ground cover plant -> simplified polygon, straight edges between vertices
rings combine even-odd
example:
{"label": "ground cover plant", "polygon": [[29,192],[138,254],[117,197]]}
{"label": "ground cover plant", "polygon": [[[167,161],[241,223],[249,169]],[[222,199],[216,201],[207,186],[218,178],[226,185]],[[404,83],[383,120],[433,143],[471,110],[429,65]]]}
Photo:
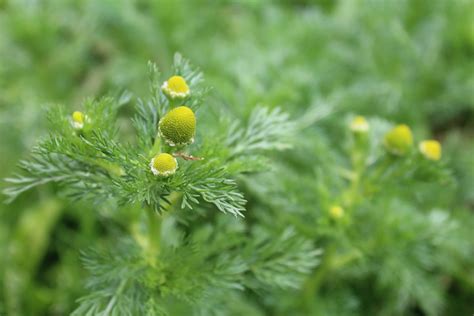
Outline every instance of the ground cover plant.
{"label": "ground cover plant", "polygon": [[474,206],[473,85],[474,55],[473,2],[467,1],[63,1],[0,1],[0,57],[3,62],[0,66],[0,171],[3,203],[0,207],[0,282],[0,314],[17,315],[467,315],[473,312],[474,290]]}

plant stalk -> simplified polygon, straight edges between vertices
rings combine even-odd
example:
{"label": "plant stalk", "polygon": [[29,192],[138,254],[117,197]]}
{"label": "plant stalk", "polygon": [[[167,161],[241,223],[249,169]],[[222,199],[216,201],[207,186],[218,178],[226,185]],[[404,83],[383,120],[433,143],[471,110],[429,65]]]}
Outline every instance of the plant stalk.
{"label": "plant stalk", "polygon": [[150,156],[153,157],[157,154],[161,152],[161,139],[158,131],[153,145],[153,146],[151,150],[150,151]]}
{"label": "plant stalk", "polygon": [[146,209],[147,218],[148,226],[148,241],[147,256],[151,265],[154,266],[156,265],[156,259],[158,255],[160,250],[161,238],[161,232],[162,216],[154,211],[151,207],[147,206]]}
{"label": "plant stalk", "polygon": [[166,217],[169,212],[174,208],[175,204],[181,196],[181,194],[177,192],[170,193],[169,199],[170,203],[166,206],[162,212],[160,213],[155,212],[148,204],[146,208],[148,227],[148,238],[146,250],[146,254],[149,261],[152,266],[155,266],[157,263],[157,258],[160,252],[161,248],[161,244],[162,224]]}

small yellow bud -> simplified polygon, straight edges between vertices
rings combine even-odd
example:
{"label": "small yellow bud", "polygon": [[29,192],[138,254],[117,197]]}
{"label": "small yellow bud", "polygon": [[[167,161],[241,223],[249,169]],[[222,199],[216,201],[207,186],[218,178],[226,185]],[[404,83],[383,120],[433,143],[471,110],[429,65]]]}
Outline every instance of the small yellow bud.
{"label": "small yellow bud", "polygon": [[422,154],[422,155],[428,159],[436,161],[441,159],[442,153],[442,149],[441,145],[438,141],[434,140],[426,140],[419,143],[419,150]]}
{"label": "small yellow bud", "polygon": [[182,100],[188,97],[190,93],[190,90],[184,78],[180,76],[173,76],[168,79],[168,80],[164,82],[161,88],[167,97],[173,100],[178,99]]}
{"label": "small yellow bud", "polygon": [[350,128],[352,132],[357,133],[367,133],[369,130],[369,125],[365,117],[361,116],[356,116],[352,121],[350,125]]}
{"label": "small yellow bud", "polygon": [[162,176],[166,177],[174,174],[178,166],[177,160],[171,155],[166,153],[160,153],[162,154],[158,154],[151,160],[150,164],[150,168],[153,174],[158,176]]}
{"label": "small yellow bud", "polygon": [[181,146],[193,143],[194,142],[194,138],[196,126],[196,119],[194,114],[192,110],[185,106],[181,106],[174,109],[169,112],[160,120],[159,125],[159,132],[161,136],[169,146]]}
{"label": "small yellow bud", "polygon": [[329,209],[329,213],[332,219],[337,220],[343,217],[344,215],[344,209],[338,205],[334,205]]}
{"label": "small yellow bud", "polygon": [[82,112],[78,111],[74,111],[72,115],[72,123],[74,128],[77,129],[82,129],[84,126],[85,116]]}
{"label": "small yellow bud", "polygon": [[406,124],[402,124],[397,126],[390,131],[386,134],[384,140],[384,144],[387,150],[392,154],[402,156],[406,154],[411,148],[413,144],[413,136],[410,128]]}

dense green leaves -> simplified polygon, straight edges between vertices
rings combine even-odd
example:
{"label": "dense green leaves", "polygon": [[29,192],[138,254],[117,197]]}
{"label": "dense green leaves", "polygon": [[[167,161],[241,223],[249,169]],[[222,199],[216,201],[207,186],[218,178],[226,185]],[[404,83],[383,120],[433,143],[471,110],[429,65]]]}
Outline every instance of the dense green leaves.
{"label": "dense green leaves", "polygon": [[[115,120],[117,109],[124,103],[108,98],[97,101],[87,101],[84,106],[84,124],[79,129],[62,109],[54,108],[49,116],[51,123],[50,136],[36,147],[31,158],[20,163],[21,173],[5,180],[12,185],[3,191],[12,201],[20,194],[37,186],[52,182],[58,183],[66,194],[76,200],[87,199],[97,204],[112,199],[124,207],[137,205],[159,212],[175,208],[175,200],[180,199],[181,209],[194,209],[205,202],[221,212],[243,217],[246,201],[233,178],[246,169],[228,168],[242,156],[253,155],[255,159],[266,151],[274,149],[282,150],[290,146],[284,139],[290,137],[295,128],[287,115],[278,110],[256,109],[250,118],[246,128],[230,130],[228,141],[205,146],[206,139],[191,147],[199,156],[195,159],[181,159],[177,173],[170,177],[160,178],[151,173],[149,163],[160,141],[157,128],[159,119],[173,105],[158,91],[152,90],[152,100],[146,101],[138,100],[138,113],[132,121],[139,139],[125,144],[119,141]],[[165,248],[157,258],[161,237],[156,234],[154,221],[164,221],[151,215],[148,240],[144,241],[142,233],[131,228],[135,239],[105,253],[96,251],[85,255],[85,266],[92,274],[87,286],[92,293],[80,299],[75,315],[154,315],[166,312],[156,294],[165,298],[169,296],[192,305],[205,306],[205,298],[218,288],[243,291],[246,287],[262,290],[268,287],[297,288],[304,278],[318,262],[319,250],[315,250],[311,241],[302,239],[291,230],[286,230],[275,240],[271,234],[255,234],[255,238],[246,239],[242,230],[230,248],[211,247],[219,235],[207,245],[182,240],[178,247]],[[175,71],[189,80],[193,95],[200,98],[204,95],[196,86],[203,76],[191,69],[187,62],[178,55],[175,59]],[[157,89],[158,70],[151,64],[151,89]],[[178,158],[193,156],[179,152]],[[206,138],[206,131],[199,135]]]}
{"label": "dense green leaves", "polygon": [[[9,204],[0,205],[0,265],[0,314],[15,315],[104,315],[458,315],[470,314],[474,291],[472,216],[474,173],[472,137],[474,46],[472,31],[473,2],[464,0],[404,1],[218,1],[52,0],[38,1],[0,1],[0,96],[0,176],[8,181],[1,187]],[[196,142],[178,154],[179,170],[171,178],[156,178],[150,171],[149,162],[157,150],[174,151],[156,143],[158,122],[173,106],[161,92],[162,82],[174,74],[184,75],[193,93],[186,105],[194,109],[197,119]],[[406,156],[396,157],[385,152],[382,135],[397,124],[408,124],[416,142]],[[439,139],[444,152],[441,161],[426,160],[417,149],[418,142],[425,139]],[[355,115],[365,115],[371,128],[367,137],[355,137],[348,126]],[[70,114],[78,109],[88,115],[82,133],[73,128]],[[192,66],[174,51],[180,51],[204,72]],[[341,211],[337,217],[331,210],[337,205]]]}
{"label": "dense green leaves", "polygon": [[[152,89],[152,99],[148,101],[138,101],[138,113],[134,120],[134,125],[138,135],[138,141],[124,145],[117,140],[115,122],[116,111],[122,103],[108,98],[97,101],[87,101],[84,106],[85,119],[84,128],[77,131],[62,110],[54,109],[50,117],[53,128],[50,132],[50,138],[42,142],[34,152],[33,162],[24,161],[21,166],[26,175],[6,179],[14,185],[3,191],[13,199],[21,193],[38,185],[53,182],[60,183],[65,186],[68,194],[76,198],[86,197],[96,201],[110,197],[117,199],[122,204],[133,204],[138,203],[147,205],[158,211],[163,207],[163,202],[171,192],[179,192],[183,194],[182,207],[191,208],[201,200],[213,204],[222,212],[241,216],[244,210],[245,200],[226,170],[226,161],[242,153],[243,146],[250,151],[257,149],[266,150],[283,146],[269,145],[275,138],[276,133],[281,133],[281,124],[276,123],[289,124],[287,115],[274,113],[268,117],[265,110],[251,120],[249,129],[261,128],[258,134],[251,131],[247,131],[245,143],[238,146],[230,142],[222,145],[233,149],[224,151],[214,147],[211,156],[201,157],[204,161],[182,161],[177,176],[167,179],[160,179],[151,174],[148,166],[154,150],[153,143],[159,142],[157,126],[160,116],[170,107],[169,102],[159,89],[156,66],[150,65]],[[196,85],[202,80],[202,75],[191,68],[188,62],[177,55],[174,68],[188,80],[193,93],[192,100],[202,103],[203,90],[199,90]],[[288,130],[283,130],[284,134],[289,134]],[[222,156],[230,151],[228,157]],[[280,118],[274,118],[278,114]]]}

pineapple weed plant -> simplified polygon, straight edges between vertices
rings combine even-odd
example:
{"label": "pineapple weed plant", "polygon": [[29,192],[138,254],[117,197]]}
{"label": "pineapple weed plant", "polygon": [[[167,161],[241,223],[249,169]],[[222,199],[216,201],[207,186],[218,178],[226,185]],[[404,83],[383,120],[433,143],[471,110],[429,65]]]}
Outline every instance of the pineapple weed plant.
{"label": "pineapple weed plant", "polygon": [[[132,238],[123,237],[106,249],[94,248],[84,253],[84,264],[92,275],[87,284],[89,294],[79,300],[79,306],[73,315],[148,315],[175,314],[182,303],[190,304],[205,315],[244,289],[262,291],[269,287],[294,288],[317,263],[320,250],[313,246],[311,241],[296,235],[292,229],[286,229],[274,237],[262,226],[248,231],[242,221],[218,218],[214,224],[204,222],[194,227],[190,226],[190,212],[184,212],[172,218],[168,215],[187,209],[203,214],[216,210],[242,218],[246,201],[236,184],[236,178],[265,168],[266,161],[260,154],[266,151],[290,146],[286,141],[296,126],[278,109],[257,108],[251,116],[247,125],[235,124],[228,125],[227,134],[212,134],[210,126],[200,126],[194,113],[205,107],[204,97],[210,90],[203,86],[201,73],[191,68],[187,61],[176,55],[172,76],[163,83],[156,66],[150,62],[151,99],[147,100],[138,99],[136,113],[132,121],[137,134],[137,140],[124,144],[117,139],[116,113],[126,101],[109,98],[85,101],[83,110],[68,115],[60,108],[55,108],[49,112],[50,136],[35,148],[32,159],[19,163],[23,173],[5,180],[12,185],[4,191],[11,199],[33,187],[51,182],[58,183],[66,196],[75,200],[88,200],[95,204],[114,202],[126,215],[127,230]],[[196,134],[198,125],[205,131]]]}
{"label": "pineapple weed plant", "polygon": [[[60,177],[61,182],[37,186],[7,204],[0,204],[0,290],[0,315],[66,315],[77,309],[98,308],[96,314],[142,313],[138,308],[175,315],[471,315],[474,292],[474,248],[473,227],[474,175],[472,136],[473,39],[471,30],[473,3],[465,0],[401,1],[397,0],[269,1],[82,0],[0,1],[0,54],[5,61],[0,67],[0,176],[20,179],[26,183],[3,183],[10,199],[26,187]],[[183,105],[191,109],[197,117],[194,142],[182,148],[170,147],[162,135],[154,148],[160,120],[172,110]],[[200,90],[184,72],[168,69],[173,51],[182,51],[206,72],[206,83],[214,87],[203,102],[194,103]],[[236,182],[218,193],[228,197],[229,187],[237,187],[247,201],[240,217],[221,213],[212,201],[223,177]],[[46,163],[52,171],[38,177],[23,170],[17,178],[12,166],[48,131],[52,134],[24,164],[31,170]],[[170,105],[162,85],[175,75],[183,77],[190,92],[189,100]],[[178,164],[175,173],[167,177],[154,175],[149,163],[159,152],[171,154]],[[54,139],[76,146],[70,159],[56,153],[45,160],[43,144],[54,146]],[[147,97],[146,60],[155,60],[166,75],[154,79],[151,97]],[[158,211],[152,210],[156,194],[147,195],[146,185],[169,190],[170,195],[159,200]],[[143,144],[140,131],[153,109],[158,113]],[[51,110],[48,129],[40,104],[61,103],[66,107]],[[198,188],[197,203],[188,198],[190,208],[180,209],[185,195],[194,195]],[[197,183],[197,173],[213,179],[212,186],[202,189],[208,180]],[[149,230],[160,230],[160,240],[149,239]],[[84,97],[112,95],[83,104]],[[290,116],[272,109],[279,104]],[[156,98],[165,103],[147,108]],[[442,148],[435,142],[421,142],[433,138],[442,142]],[[179,181],[194,181],[177,189]],[[115,93],[125,87],[134,93]],[[116,119],[104,112],[117,113]],[[106,154],[100,150],[115,148]]]}
{"label": "pineapple weed plant", "polygon": [[[452,178],[442,162],[442,148],[437,140],[422,140],[416,144],[409,126],[402,124],[395,126],[379,119],[371,122],[362,116],[349,116],[344,119],[346,160],[340,160],[335,157],[320,157],[324,162],[306,152],[307,172],[281,178],[277,171],[286,163],[276,156],[273,163],[264,156],[265,152],[279,150],[281,155],[303,155],[295,146],[305,147],[298,135],[304,134],[304,128],[334,113],[330,105],[311,109],[301,119],[292,121],[282,110],[256,107],[245,124],[226,118],[207,124],[200,124],[199,115],[206,107],[205,97],[211,90],[204,86],[202,75],[177,53],[170,77],[163,79],[155,64],[149,62],[150,82],[150,98],[138,98],[132,123],[137,138],[126,142],[120,141],[116,118],[121,107],[132,103],[130,94],[85,101],[84,108],[68,115],[60,106],[49,111],[50,135],[35,147],[31,158],[20,163],[21,172],[6,180],[10,186],[3,191],[12,200],[25,191],[50,182],[57,183],[64,194],[75,201],[86,200],[97,206],[104,204],[119,214],[121,230],[112,243],[93,246],[83,252],[83,263],[90,275],[86,283],[86,295],[79,299],[74,315],[187,315],[191,313],[203,315],[260,315],[266,309],[276,314],[315,315],[340,314],[357,308],[357,290],[385,302],[379,306],[368,305],[370,312],[390,315],[406,312],[415,307],[429,315],[437,315],[442,308],[442,283],[450,283],[443,275],[457,274],[463,268],[446,260],[448,255],[463,256],[464,246],[453,243],[459,223],[451,221],[447,213],[436,209],[422,213],[415,212],[412,200],[429,202],[432,185],[452,186]],[[239,180],[256,202],[254,208],[262,211],[244,220],[246,200],[238,185]],[[398,210],[369,214],[370,208]],[[396,234],[384,234],[389,224]],[[349,291],[346,283],[354,285],[354,291]],[[216,209],[225,214],[214,215]]]}

